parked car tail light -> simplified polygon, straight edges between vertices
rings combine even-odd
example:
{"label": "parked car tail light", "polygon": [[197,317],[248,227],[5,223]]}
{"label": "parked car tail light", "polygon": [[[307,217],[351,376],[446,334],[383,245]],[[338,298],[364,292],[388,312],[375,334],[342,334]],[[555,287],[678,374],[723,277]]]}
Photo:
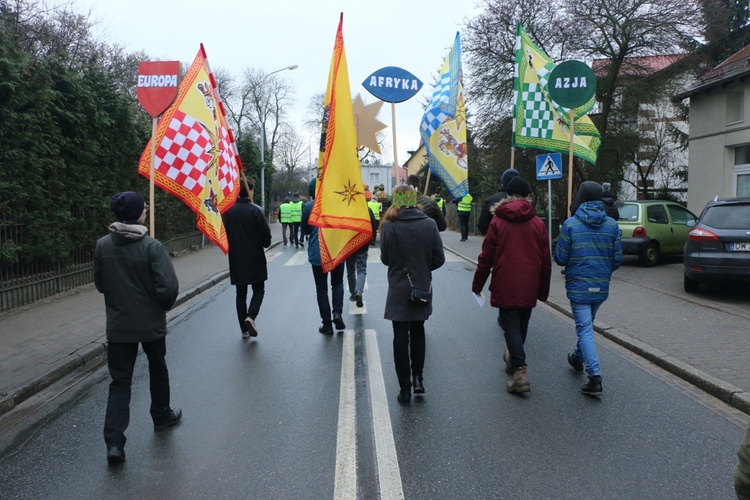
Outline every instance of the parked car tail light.
{"label": "parked car tail light", "polygon": [[637,226],[633,231],[632,237],[634,238],[645,237],[647,236],[645,228],[641,226]]}
{"label": "parked car tail light", "polygon": [[718,242],[719,240],[718,236],[710,231],[702,228],[695,228],[689,232],[689,240],[694,241],[711,241]]}

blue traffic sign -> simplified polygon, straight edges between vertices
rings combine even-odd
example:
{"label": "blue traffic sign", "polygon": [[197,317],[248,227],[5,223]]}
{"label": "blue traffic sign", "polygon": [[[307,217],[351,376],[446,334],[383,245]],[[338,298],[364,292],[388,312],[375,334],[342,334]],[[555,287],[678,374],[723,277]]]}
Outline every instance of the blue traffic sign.
{"label": "blue traffic sign", "polygon": [[560,179],[563,177],[562,168],[562,153],[547,153],[536,156],[536,176],[537,180]]}

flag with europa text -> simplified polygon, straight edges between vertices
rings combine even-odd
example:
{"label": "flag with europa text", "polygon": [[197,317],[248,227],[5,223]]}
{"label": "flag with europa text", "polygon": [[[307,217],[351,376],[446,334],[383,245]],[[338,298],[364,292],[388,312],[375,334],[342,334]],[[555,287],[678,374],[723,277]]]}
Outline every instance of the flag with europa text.
{"label": "flag with europa text", "polygon": [[[552,100],[548,92],[549,76],[556,65],[530,38],[521,25],[517,24],[516,55],[514,86],[513,146],[525,148],[535,148],[550,151],[568,153],[570,146],[570,135],[569,130],[570,110],[559,105]],[[590,101],[574,110],[574,138],[573,155],[595,164],[601,140],[598,130],[586,113],[594,106],[594,96]]]}
{"label": "flag with europa text", "polygon": [[218,93],[214,77],[210,70],[203,44],[182,81],[175,102],[163,113],[156,132],[144,149],[139,162],[138,172],[148,179],[151,162],[151,141],[155,141],[154,183],[180,199],[197,214],[197,228],[227,254],[228,242],[222,221],[221,214],[234,204],[239,190],[239,179],[241,165],[233,135],[227,124],[224,108]]}
{"label": "flag with europa text", "polygon": [[432,97],[425,111],[420,128],[420,134],[427,150],[428,161],[431,171],[438,176],[450,192],[452,197],[462,197],[468,193],[468,161],[466,112],[462,82],[460,33],[457,33],[453,47],[444,62],[434,88]]}
{"label": "flag with europa text", "polygon": [[325,97],[323,123],[321,136],[315,199],[308,223],[317,226],[321,263],[324,272],[329,272],[343,263],[347,258],[372,239],[372,226],[367,205],[357,150],[357,139],[342,29],[344,16],[342,12],[336,35]]}

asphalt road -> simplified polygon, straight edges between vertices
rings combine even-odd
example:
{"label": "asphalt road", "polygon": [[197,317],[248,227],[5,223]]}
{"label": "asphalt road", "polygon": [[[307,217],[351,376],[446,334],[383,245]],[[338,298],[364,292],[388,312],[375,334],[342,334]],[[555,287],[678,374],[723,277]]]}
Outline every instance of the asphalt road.
{"label": "asphalt road", "polygon": [[398,387],[392,361],[391,324],[382,318],[387,278],[376,249],[371,250],[364,310],[345,308],[346,331],[332,336],[320,335],[313,280],[305,252],[280,247],[270,252],[270,276],[256,340],[241,340],[234,312],[234,290],[225,282],[181,307],[170,325],[167,360],[170,368],[173,403],[184,410],[184,421],[170,432],[154,434],[148,413],[148,379],[145,357],[138,357],[124,466],[107,467],[101,432],[109,378],[104,368],[74,382],[10,439],[0,459],[0,498],[377,498],[660,498],[732,498],[731,473],[745,425],[730,408],[607,340],[597,339],[603,372],[604,396],[590,399],[579,393],[585,377],[572,373],[564,358],[575,342],[572,320],[541,304],[533,313],[527,347],[531,393],[521,396],[506,394],[502,355],[505,348],[494,308],[479,308],[468,291],[474,267],[453,256],[434,276],[435,312],[426,325],[428,338],[424,397],[415,396],[407,407],[396,403]]}

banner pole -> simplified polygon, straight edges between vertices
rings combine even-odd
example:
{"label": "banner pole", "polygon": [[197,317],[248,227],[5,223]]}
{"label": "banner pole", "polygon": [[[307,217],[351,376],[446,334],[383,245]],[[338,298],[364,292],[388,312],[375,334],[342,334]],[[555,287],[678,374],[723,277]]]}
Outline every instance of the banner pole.
{"label": "banner pole", "polygon": [[570,120],[569,132],[570,134],[569,151],[568,174],[568,185],[567,208],[567,217],[570,218],[572,214],[571,215],[570,207],[572,199],[573,171],[574,133],[574,109],[570,108],[569,120]]}
{"label": "banner pole", "polygon": [[396,130],[395,107],[395,103],[391,102],[392,114],[392,126],[393,142],[394,172],[398,175],[399,171],[395,169],[400,168],[398,163],[397,156],[397,145]]}
{"label": "banner pole", "polygon": [[426,196],[428,191],[428,187],[430,182],[431,176],[431,170],[428,165],[428,171],[425,184],[423,195]]}
{"label": "banner pole", "polygon": [[152,120],[151,156],[149,182],[149,215],[150,235],[153,239],[155,236],[155,186],[154,178],[155,172],[155,145],[157,130],[157,117],[153,117]]}

